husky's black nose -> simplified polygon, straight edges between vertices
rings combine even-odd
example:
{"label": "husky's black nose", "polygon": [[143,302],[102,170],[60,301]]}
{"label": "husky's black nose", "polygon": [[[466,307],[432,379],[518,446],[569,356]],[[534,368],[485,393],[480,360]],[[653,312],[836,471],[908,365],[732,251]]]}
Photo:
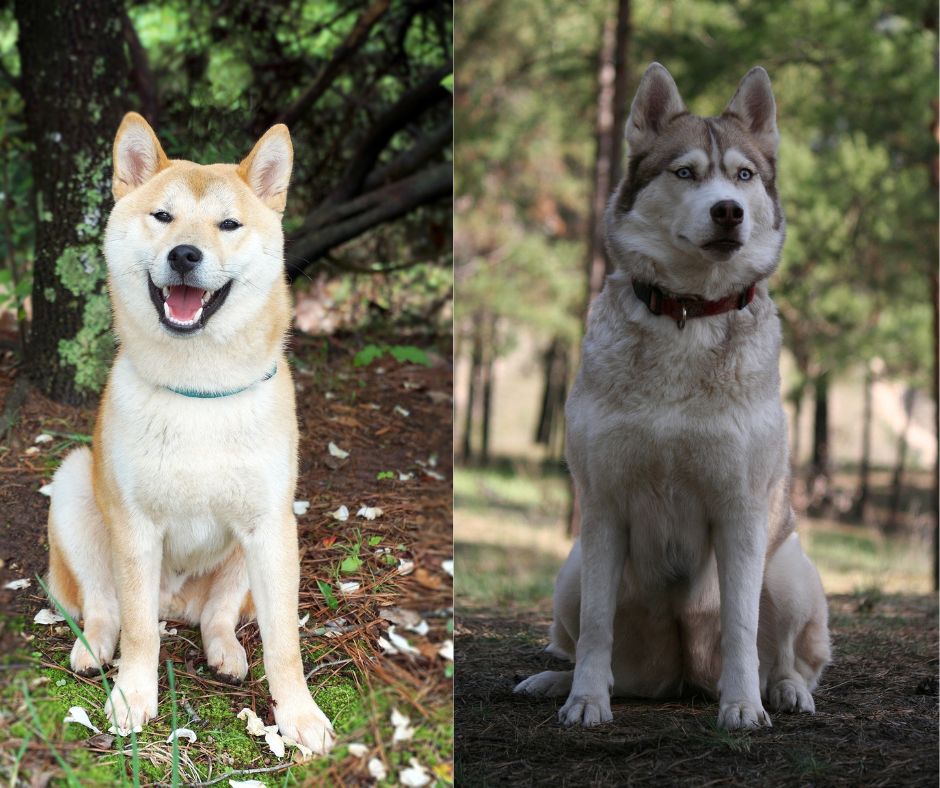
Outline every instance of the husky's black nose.
{"label": "husky's black nose", "polygon": [[712,205],[710,209],[710,214],[714,222],[721,227],[728,228],[734,227],[742,223],[744,214],[742,206],[734,200],[723,200]]}
{"label": "husky's black nose", "polygon": [[170,251],[167,258],[171,268],[182,275],[192,272],[202,259],[202,252],[197,248],[190,245],[179,245]]}

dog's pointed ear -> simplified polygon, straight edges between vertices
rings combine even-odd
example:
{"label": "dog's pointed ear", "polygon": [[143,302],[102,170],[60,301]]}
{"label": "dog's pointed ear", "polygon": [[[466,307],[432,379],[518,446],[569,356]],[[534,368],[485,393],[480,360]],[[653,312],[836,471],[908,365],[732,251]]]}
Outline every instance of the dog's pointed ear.
{"label": "dog's pointed ear", "polygon": [[754,67],[742,79],[735,94],[722,114],[736,117],[749,132],[754,135],[761,149],[773,155],[777,149],[779,141],[779,134],[776,121],[776,108],[769,75],[763,67]]}
{"label": "dog's pointed ear", "polygon": [[277,124],[269,129],[255,145],[251,152],[238,166],[238,174],[250,187],[255,194],[269,207],[278,212],[283,212],[286,206],[286,200],[293,160],[293,149],[287,125]]}
{"label": "dog's pointed ear", "polygon": [[666,68],[655,61],[649,66],[641,79],[626,123],[625,136],[631,150],[631,154],[646,147],[659,131],[675,116],[687,111],[674,80]]}
{"label": "dog's pointed ear", "polygon": [[140,186],[161,170],[169,166],[169,162],[153,130],[142,116],[134,112],[128,112],[121,122],[114,141],[112,154],[113,158],[112,192],[117,201]]}

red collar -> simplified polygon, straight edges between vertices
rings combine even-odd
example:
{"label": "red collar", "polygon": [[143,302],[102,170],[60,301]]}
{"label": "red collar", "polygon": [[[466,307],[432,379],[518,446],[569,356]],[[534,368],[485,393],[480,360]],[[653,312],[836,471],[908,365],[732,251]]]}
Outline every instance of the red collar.
{"label": "red collar", "polygon": [[654,285],[632,280],[633,289],[638,298],[644,303],[653,315],[665,315],[675,320],[679,329],[683,329],[687,319],[714,315],[745,308],[755,297],[756,283],[752,284],[744,290],[715,301],[704,300],[697,296],[677,296],[669,295]]}

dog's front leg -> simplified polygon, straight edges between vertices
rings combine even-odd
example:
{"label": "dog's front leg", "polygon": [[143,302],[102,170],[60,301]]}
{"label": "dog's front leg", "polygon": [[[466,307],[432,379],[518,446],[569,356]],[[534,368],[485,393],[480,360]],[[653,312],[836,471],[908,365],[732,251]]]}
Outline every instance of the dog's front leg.
{"label": "dog's front leg", "polygon": [[298,617],[299,589],[299,558],[296,521],[291,513],[276,516],[276,525],[270,528],[256,527],[243,541],[251,589],[262,639],[265,670],[274,705],[274,715],[281,734],[303,744],[319,754],[324,754],[333,746],[333,726],[314,701],[306,684],[300,652]]}
{"label": "dog's front leg", "polygon": [[721,636],[721,669],[719,681],[719,727],[730,730],[772,725],[761,703],[757,641],[759,608],[768,532],[767,510],[759,506],[743,503],[726,511],[716,524],[714,534],[719,579]]}
{"label": "dog's front leg", "polygon": [[154,524],[142,518],[121,516],[112,531],[112,566],[120,612],[120,665],[118,675],[105,708],[105,713],[115,727],[125,733],[138,729],[157,714],[159,646],[160,642],[158,625],[160,584],[162,557],[162,537]]}
{"label": "dog's front leg", "polygon": [[592,726],[612,720],[610,705],[613,677],[611,665],[613,638],[613,622],[626,554],[628,530],[609,507],[586,501],[582,503],[580,626],[572,687],[566,703],[559,712],[559,720],[566,726],[577,725]]}

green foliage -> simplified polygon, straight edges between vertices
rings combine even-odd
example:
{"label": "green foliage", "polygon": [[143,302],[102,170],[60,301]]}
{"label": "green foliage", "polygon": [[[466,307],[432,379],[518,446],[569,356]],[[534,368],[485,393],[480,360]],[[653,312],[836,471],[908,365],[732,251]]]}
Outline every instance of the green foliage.
{"label": "green foliage", "polygon": [[395,475],[394,471],[380,471],[376,477],[377,480],[394,479]]}
{"label": "green foliage", "polygon": [[414,346],[393,345],[395,346],[368,344],[354,355],[353,363],[355,367],[365,366],[381,358],[387,353],[400,363],[412,363],[430,367],[432,363],[425,351]]}
{"label": "green foliage", "polygon": [[338,602],[336,598],[331,585],[321,580],[317,580],[317,584],[320,591],[323,596],[325,601],[330,609],[336,609],[338,606]]}

